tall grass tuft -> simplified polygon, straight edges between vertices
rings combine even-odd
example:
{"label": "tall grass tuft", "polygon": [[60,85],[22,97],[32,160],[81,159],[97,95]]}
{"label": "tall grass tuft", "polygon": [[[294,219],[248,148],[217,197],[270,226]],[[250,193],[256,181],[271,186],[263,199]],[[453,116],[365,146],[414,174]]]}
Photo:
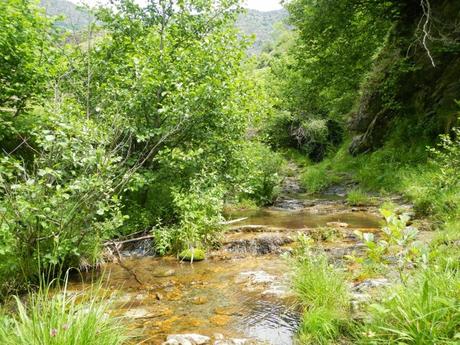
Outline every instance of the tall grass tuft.
{"label": "tall grass tuft", "polygon": [[349,205],[354,206],[362,206],[366,205],[371,204],[371,198],[364,192],[360,189],[358,188],[352,190],[348,192],[347,197],[346,199]]}
{"label": "tall grass tuft", "polygon": [[350,303],[350,298],[344,274],[329,264],[325,255],[311,253],[300,258],[296,266],[295,276],[293,280],[293,287],[304,310],[299,332],[299,339],[301,344],[330,344],[337,340],[348,326],[350,317],[349,313]]}
{"label": "tall grass tuft", "polygon": [[100,289],[96,289],[89,292],[81,293],[69,292],[66,287],[61,291],[55,291],[48,287],[43,287],[37,292],[32,294],[24,301],[15,296],[17,313],[10,317],[0,317],[0,344],[5,345],[120,345],[126,342],[126,330],[122,323],[108,314],[107,303],[100,295]]}
{"label": "tall grass tuft", "polygon": [[364,326],[360,343],[365,344],[412,344],[416,345],[435,344],[460,344],[460,276],[458,271],[449,269],[438,270],[430,269],[419,273],[407,286],[400,286],[393,289],[386,299],[382,303],[371,305],[370,310],[370,323]]}

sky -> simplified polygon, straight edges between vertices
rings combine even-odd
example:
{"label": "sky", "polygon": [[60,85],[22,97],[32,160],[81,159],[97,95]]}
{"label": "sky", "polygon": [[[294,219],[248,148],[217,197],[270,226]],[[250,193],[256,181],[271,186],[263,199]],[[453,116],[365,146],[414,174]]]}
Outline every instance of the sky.
{"label": "sky", "polygon": [[[245,2],[248,8],[252,9],[256,9],[262,11],[269,11],[279,9],[283,8],[282,7],[280,3],[280,0],[245,0]],[[75,3],[85,2],[91,5],[92,5],[102,1],[98,0],[69,0]]]}
{"label": "sky", "polygon": [[269,11],[279,9],[283,8],[282,7],[279,0],[246,0],[247,6],[248,8],[255,9],[263,11]]}

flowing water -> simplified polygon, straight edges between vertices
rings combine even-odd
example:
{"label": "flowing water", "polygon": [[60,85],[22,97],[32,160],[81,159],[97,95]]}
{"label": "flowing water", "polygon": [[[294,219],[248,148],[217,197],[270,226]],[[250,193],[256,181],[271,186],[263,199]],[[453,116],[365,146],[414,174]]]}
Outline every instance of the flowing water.
{"label": "flowing water", "polygon": [[[357,228],[375,229],[379,224],[380,219],[372,213],[351,209],[340,202],[327,201],[304,202],[293,210],[277,208],[267,208],[256,211],[240,211],[227,214],[229,218],[247,217],[247,219],[232,225],[232,229],[226,236],[222,250],[209,254],[205,261],[193,263],[181,263],[172,257],[158,258],[152,257],[124,258],[124,264],[132,269],[142,284],[136,281],[130,272],[116,264],[106,264],[104,279],[108,290],[115,292],[113,314],[125,316],[133,329],[141,335],[134,343],[151,344],[161,344],[169,334],[196,333],[213,337],[217,332],[227,338],[248,338],[274,345],[291,345],[294,341],[300,314],[289,288],[289,263],[280,253],[288,251],[295,244],[293,239],[279,242],[272,240],[286,236],[295,237],[296,231],[329,225],[333,222],[347,223],[342,225],[348,233]],[[249,251],[242,241],[250,246],[265,246],[263,251]],[[256,232],[243,230],[246,225],[263,226]],[[82,289],[84,283],[74,282],[70,288],[77,290]],[[288,204],[299,204],[298,199],[283,200]],[[350,241],[342,241],[339,246],[350,245]]]}

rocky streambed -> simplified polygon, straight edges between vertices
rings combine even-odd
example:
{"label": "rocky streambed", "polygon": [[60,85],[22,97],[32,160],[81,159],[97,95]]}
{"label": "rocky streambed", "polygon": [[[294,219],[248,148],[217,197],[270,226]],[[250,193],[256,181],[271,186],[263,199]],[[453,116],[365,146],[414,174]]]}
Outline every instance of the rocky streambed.
{"label": "rocky streambed", "polygon": [[[113,313],[125,317],[137,336],[133,344],[160,344],[173,345],[208,344],[222,345],[229,344],[257,344],[288,345],[294,343],[300,316],[296,301],[289,288],[290,268],[285,254],[293,250],[299,233],[307,233],[330,255],[338,259],[349,253],[359,251],[362,246],[354,234],[355,229],[365,232],[377,232],[381,221],[376,206],[352,207],[347,205],[342,195],[314,197],[302,193],[295,179],[286,179],[283,196],[271,207],[258,210],[235,210],[227,214],[228,219],[238,219],[240,221],[229,224],[220,249],[209,253],[206,260],[192,264],[179,262],[175,257],[158,257],[135,255],[146,251],[125,252],[124,267],[114,263],[105,265],[105,288],[114,293]],[[368,289],[387,281],[367,281],[353,287],[358,299],[366,296]],[[84,287],[84,283],[76,282],[69,287],[79,291]]]}

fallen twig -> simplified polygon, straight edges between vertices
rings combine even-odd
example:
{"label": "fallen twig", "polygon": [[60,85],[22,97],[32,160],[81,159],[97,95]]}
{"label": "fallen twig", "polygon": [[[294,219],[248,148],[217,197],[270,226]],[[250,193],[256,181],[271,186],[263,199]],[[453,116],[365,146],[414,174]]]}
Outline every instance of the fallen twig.
{"label": "fallen twig", "polygon": [[114,245],[114,244],[118,245],[127,243],[132,242],[148,239],[154,239],[155,236],[153,235],[146,235],[139,237],[130,239],[119,241],[115,241],[113,240],[105,243],[104,245],[107,246]]}
{"label": "fallen twig", "polygon": [[141,285],[143,285],[142,281],[138,278],[135,272],[130,268],[124,264],[116,242],[112,241],[112,244],[116,254],[115,256],[119,265],[124,269],[130,273],[136,281],[138,283]]}
{"label": "fallen twig", "polygon": [[233,220],[220,222],[219,225],[227,225],[243,221],[249,218],[247,217],[244,217],[236,219]]}

